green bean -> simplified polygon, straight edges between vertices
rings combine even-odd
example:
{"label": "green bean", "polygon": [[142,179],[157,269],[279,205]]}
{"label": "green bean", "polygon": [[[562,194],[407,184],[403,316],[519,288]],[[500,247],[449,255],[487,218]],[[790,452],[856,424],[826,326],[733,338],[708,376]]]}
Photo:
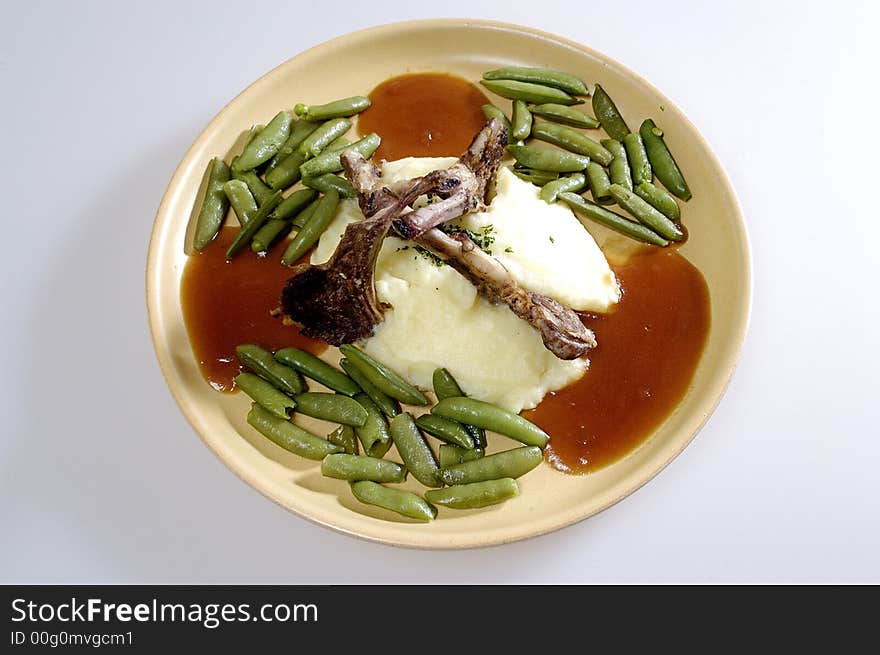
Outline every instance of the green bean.
{"label": "green bean", "polygon": [[233,166],[233,171],[236,172],[252,170],[267,161],[275,155],[288,138],[291,130],[293,119],[290,113],[281,110],[269,123],[245,148]]}
{"label": "green bean", "polygon": [[294,409],[297,403],[289,397],[261,378],[251,373],[243,372],[234,378],[235,385],[261,406],[276,416],[285,420],[289,417],[288,410]]}
{"label": "green bean", "polygon": [[674,196],[664,189],[649,182],[644,182],[634,188],[634,192],[640,197],[668,218],[676,222],[680,221],[680,209],[676,201]]}
{"label": "green bean", "polygon": [[302,189],[293,193],[282,201],[272,212],[269,219],[257,232],[251,241],[252,251],[259,253],[268,251],[272,245],[285,231],[290,231],[292,225],[290,219],[297,216],[317,197],[317,193],[311,189]]}
{"label": "green bean", "polygon": [[348,396],[354,396],[361,391],[357,384],[344,373],[316,356],[301,349],[289,347],[278,350],[274,355],[277,361],[294,369],[303,375],[318,382],[328,388]]}
{"label": "green bean", "polygon": [[387,366],[376,360],[360,349],[350,344],[346,344],[339,347],[342,353],[354,366],[358,368],[369,381],[389,396],[401,402],[412,405],[428,405],[428,400],[418,389],[408,382],[399,374]]}
{"label": "green bean", "polygon": [[464,426],[456,421],[431,414],[426,414],[419,416],[416,420],[416,425],[425,432],[434,436],[443,441],[468,449],[474,449],[474,444],[473,440],[464,427]]}
{"label": "green bean", "polygon": [[681,240],[684,236],[682,230],[665,216],[653,207],[631,191],[619,185],[611,185],[610,191],[617,204],[631,214],[640,222],[664,238],[674,241]]}
{"label": "green bean", "polygon": [[611,183],[607,173],[603,167],[594,162],[590,162],[587,167],[586,171],[586,175],[589,182],[589,186],[595,202],[603,204],[614,201],[610,194],[610,189]]}
{"label": "green bean", "polygon": [[359,481],[351,483],[351,489],[354,496],[363,503],[377,506],[420,521],[428,522],[436,518],[437,510],[420,496],[410,492],[389,488],[371,481]]}
{"label": "green bean", "polygon": [[556,70],[536,67],[517,67],[509,66],[485,72],[482,76],[484,80],[512,80],[535,83],[557,88],[574,95],[587,95],[588,91],[583,81],[575,75]]}
{"label": "green bean", "polygon": [[685,201],[689,200],[693,196],[674,158],[665,143],[662,132],[651,119],[647,119],[641,125],[640,132],[648,158],[658,179],[673,195]]}
{"label": "green bean", "polygon": [[293,395],[299,394],[306,390],[305,383],[296,370],[286,366],[275,359],[270,352],[254,344],[244,344],[236,347],[236,353],[240,361],[251,370],[267,380],[285,393]]}
{"label": "green bean", "polygon": [[653,172],[647,156],[641,136],[637,133],[630,133],[624,138],[623,143],[631,171],[633,184],[637,186],[642,183],[646,182],[650,183],[653,178]]}
{"label": "green bean", "polygon": [[[454,377],[446,368],[438,368],[433,372],[432,379],[432,385],[436,396],[439,401],[450,397],[462,397],[467,395],[463,391]],[[487,443],[484,429],[471,425],[464,424],[464,427],[473,441],[476,448],[485,448]]]}
{"label": "green bean", "polygon": [[355,435],[354,429],[350,426],[346,425],[342,425],[338,427],[327,436],[327,440],[332,443],[341,447],[346,454],[355,455],[359,455],[359,450],[358,441]]}
{"label": "green bean", "polygon": [[326,420],[332,422],[359,427],[363,426],[367,419],[367,412],[360,403],[350,397],[333,393],[319,392],[305,392],[295,396],[296,406],[296,411],[311,417]]}
{"label": "green bean", "polygon": [[362,96],[354,96],[337,100],[321,105],[306,105],[302,103],[298,103],[294,108],[295,113],[301,118],[312,121],[325,120],[336,118],[353,116],[365,110],[371,106],[371,102],[369,98]]}
{"label": "green bean", "polygon": [[378,406],[364,393],[359,393],[353,397],[367,412],[367,419],[363,426],[357,427],[355,431],[364,448],[365,453],[371,456],[376,456],[374,452],[381,451],[383,455],[389,449],[385,446],[390,446],[391,438],[385,418]]}
{"label": "green bean", "polygon": [[610,182],[618,184],[632,190],[633,184],[629,164],[625,148],[622,143],[614,139],[604,139],[600,142],[614,157],[609,165],[609,170]]}
{"label": "green bean", "polygon": [[579,195],[572,193],[562,192],[559,197],[569,205],[575,211],[606,227],[636,240],[662,247],[670,243],[648,228],[636,222],[590,202]]}
{"label": "green bean", "polygon": [[256,200],[258,205],[264,204],[273,194],[273,190],[263,182],[261,178],[252,170],[251,171],[237,172],[234,173],[234,178],[245,182]]}
{"label": "green bean", "polygon": [[[497,480],[493,480],[457,485],[442,489],[433,489],[425,492],[425,498],[432,503],[456,509],[475,509],[493,505],[514,497],[518,494],[518,486],[515,480],[511,478],[502,478]],[[331,455],[324,459],[324,463],[331,457],[339,457],[343,455]]]}
{"label": "green bean", "polygon": [[500,120],[503,124],[509,136],[511,132],[511,125],[510,121],[501,109],[492,104],[486,104],[481,107],[483,115],[487,120],[496,119]]}
{"label": "green bean", "polygon": [[530,110],[533,115],[537,115],[557,123],[584,128],[595,128],[599,127],[599,122],[594,118],[575,108],[563,105],[551,103],[532,106]]}
{"label": "green bean", "polygon": [[322,152],[327,151],[342,151],[351,145],[352,145],[351,141],[343,136],[337,138],[330,143],[326,147]]}
{"label": "green bean", "polygon": [[223,189],[224,193],[229,201],[238,219],[240,226],[244,227],[248,222],[258,211],[258,206],[252,194],[246,184],[240,180],[232,179],[223,184]]}
{"label": "green bean", "polygon": [[[558,194],[564,191],[577,192],[583,189],[586,184],[586,177],[581,173],[574,173],[550,182],[543,186],[538,196],[548,203],[552,203],[556,201]],[[594,163],[589,162],[588,169]]]}
{"label": "green bean", "polygon": [[275,191],[272,197],[265,202],[258,210],[247,224],[240,229],[232,243],[227,250],[226,259],[230,260],[236,253],[249,244],[253,237],[266,221],[270,212],[282,201],[282,196],[281,191]]}
{"label": "green bean", "polygon": [[224,191],[224,185],[230,178],[230,168],[223,159],[215,157],[209,162],[206,173],[208,179],[202,204],[196,223],[193,246],[196,250],[201,251],[214,239],[224,222],[229,209],[229,201]]}
{"label": "green bean", "polygon": [[508,149],[517,161],[524,166],[545,171],[558,172],[575,172],[584,170],[589,161],[588,157],[573,153],[549,148],[523,145],[509,145]]}
{"label": "green bean", "polygon": [[418,481],[424,485],[430,487],[442,486],[439,476],[439,468],[430,447],[418,429],[410,414],[404,412],[394,417],[390,423],[390,434],[399,454],[407,468]]}
{"label": "green bean", "polygon": [[527,168],[514,168],[512,172],[519,178],[538,186],[542,186],[559,178],[559,174],[556,172]]}
{"label": "green bean", "polygon": [[265,125],[261,124],[253,124],[249,130],[244,142],[242,149],[244,150],[254,139],[258,135],[265,129]]}
{"label": "green bean", "polygon": [[300,229],[306,225],[311,218],[320,203],[321,198],[319,197],[313,201],[296,216],[295,216],[291,222],[292,225]]}
{"label": "green bean", "polygon": [[247,416],[247,422],[264,436],[286,450],[308,459],[319,460],[330,454],[342,452],[342,448],[303,429],[288,420],[278,418],[255,402]]}
{"label": "green bean", "polygon": [[357,198],[357,192],[351,183],[346,179],[331,173],[327,173],[315,178],[307,177],[302,179],[303,184],[306,186],[324,193],[333,188],[339,194],[340,198]]}
{"label": "green bean", "polygon": [[340,453],[329,455],[324,458],[321,465],[321,471],[324,476],[332,478],[353,481],[369,480],[375,482],[397,483],[405,481],[407,470],[397,463],[387,460],[379,459],[372,457]]}
{"label": "green bean", "polygon": [[584,101],[570,95],[566,92],[556,88],[534,83],[509,80],[481,80],[481,84],[497,95],[510,99],[539,104],[548,103],[554,103],[566,105],[580,104]]}
{"label": "green bean", "polygon": [[317,156],[301,165],[300,170],[303,177],[317,177],[322,174],[340,172],[343,168],[340,156],[344,150],[352,149],[367,159],[378,149],[381,139],[377,134],[371,133],[352,144],[347,148],[340,150],[332,150],[323,152]]}
{"label": "green bean", "polygon": [[441,469],[450,467],[456,464],[477,459],[484,456],[484,450],[480,448],[467,449],[451,444],[441,444],[439,448],[439,464]]}
{"label": "green bean", "polygon": [[539,427],[518,415],[486,402],[466,397],[452,397],[441,400],[431,409],[431,413],[472,425],[510,437],[528,445],[534,445],[543,448],[549,440],[549,436]]}
{"label": "green bean", "polygon": [[451,466],[440,471],[440,476],[444,483],[451,486],[507,478],[518,478],[538,466],[543,459],[542,450],[536,446],[526,446],[485,456],[481,458]]}
{"label": "green bean", "polygon": [[265,167],[265,173],[267,174],[273,170],[279,163],[294,153],[303,141],[320,126],[321,122],[316,122],[303,120],[299,120],[294,123],[288,138],[279,150],[267,163]]}
{"label": "green bean", "polygon": [[513,100],[513,106],[511,124],[512,128],[510,133],[512,139],[521,140],[528,138],[531,132],[532,124],[532,116],[526,103],[521,100]]}
{"label": "green bean", "polygon": [[400,412],[400,407],[397,401],[386,394],[377,387],[355,366],[348,359],[342,358],[339,363],[342,368],[348,375],[354,381],[382,412],[387,418],[392,418]]}
{"label": "green bean", "polygon": [[331,189],[318,201],[316,207],[308,221],[290,242],[282,257],[282,264],[291,266],[310,249],[311,249],[335,217],[339,199],[338,193]]}
{"label": "green bean", "polygon": [[285,231],[289,232],[292,227],[291,221],[280,219],[270,219],[260,228],[251,240],[251,248],[254,253],[264,253],[269,251],[275,242]]}
{"label": "green bean", "polygon": [[272,213],[270,217],[274,219],[290,219],[294,217],[306,208],[318,195],[315,190],[309,189],[301,189],[292,193],[280,203]]}
{"label": "green bean", "polygon": [[607,166],[613,158],[612,154],[597,142],[580,132],[564,126],[540,120],[533,125],[531,134],[535,138],[556,145],[576,154],[588,156],[592,160]]}
{"label": "green bean", "polygon": [[301,175],[300,168],[306,158],[305,154],[297,150],[277,164],[271,171],[267,173],[265,178],[268,185],[274,189],[281,189],[286,188],[294,184],[300,179]]}
{"label": "green bean", "polygon": [[393,441],[389,439],[387,442],[382,442],[380,441],[375,443],[368,454],[371,457],[382,459],[385,455],[390,449],[393,444]]}
{"label": "green bean", "polygon": [[624,137],[631,132],[611,98],[597,82],[592,97],[592,106],[597,119],[610,137],[619,141],[623,141]]}
{"label": "green bean", "polygon": [[325,122],[302,142],[297,150],[308,158],[316,156],[322,152],[331,142],[345,134],[352,127],[352,122],[346,118],[336,118]]}

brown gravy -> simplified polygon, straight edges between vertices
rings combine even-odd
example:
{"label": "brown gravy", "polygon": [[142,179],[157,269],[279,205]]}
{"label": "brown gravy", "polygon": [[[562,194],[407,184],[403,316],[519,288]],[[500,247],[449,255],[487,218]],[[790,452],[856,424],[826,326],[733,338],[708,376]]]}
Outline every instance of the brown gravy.
{"label": "brown gravy", "polygon": [[290,274],[290,269],[280,264],[276,246],[273,255],[260,257],[247,248],[228,263],[225,258],[226,251],[238,231],[238,227],[225,227],[205,250],[190,256],[184,269],[181,285],[181,300],[185,324],[192,348],[205,379],[218,391],[233,391],[233,376],[238,374],[241,367],[234,349],[240,344],[253,343],[273,351],[288,346],[298,347],[317,354],[326,349],[326,342],[302,336],[294,326],[284,325],[280,317],[273,317],[269,312],[279,306],[280,291]]}
{"label": "brown gravy", "polygon": [[485,95],[471,82],[453,75],[435,73],[404,74],[383,82],[369,94],[373,105],[359,116],[357,127],[359,134],[378,133],[382,139],[380,147],[373,157],[377,160],[393,160],[405,157],[442,156],[458,156],[464,152],[485,121],[480,107],[489,102]]}
{"label": "brown gravy", "polygon": [[554,467],[567,473],[584,473],[594,471],[624,456],[635,448],[675,409],[687,390],[705,344],[710,322],[709,291],[701,273],[674,249],[654,249],[642,251],[614,269],[624,291],[623,298],[614,311],[603,315],[584,315],[583,320],[596,334],[598,346],[589,352],[590,369],[579,381],[557,392],[549,394],[536,409],[524,414],[552,436],[545,458]]}

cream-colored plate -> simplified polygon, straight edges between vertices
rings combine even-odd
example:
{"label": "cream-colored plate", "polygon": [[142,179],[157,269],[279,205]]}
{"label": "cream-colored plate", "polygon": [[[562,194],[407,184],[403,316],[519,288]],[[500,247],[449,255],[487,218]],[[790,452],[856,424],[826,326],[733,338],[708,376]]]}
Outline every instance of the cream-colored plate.
{"label": "cream-colored plate", "polygon": [[[717,405],[733,372],[747,327],[750,304],[750,262],[747,238],[738,202],[720,164],[694,126],[666,97],[644,80],[616,62],[584,46],[528,28],[484,21],[432,20],[386,25],[343,36],[296,56],[255,82],[218,114],[192,145],[172,178],[157,214],[149,250],[146,283],[150,325],[156,353],[171,391],[196,432],[232,471],[270,498],[301,516],[346,533],[391,544],[428,548],[458,548],[499,544],[538,535],[577,522],[614,504],[647,482],[685,448]],[[642,446],[622,460],[588,476],[567,476],[544,465],[521,479],[521,495],[501,505],[471,512],[441,509],[437,520],[429,524],[412,523],[384,511],[357,503],[344,482],[322,478],[319,465],[287,453],[256,433],[244,422],[249,402],[242,394],[217,394],[201,377],[186,334],[179,298],[188,222],[210,157],[228,152],[231,144],[253,123],[266,121],[281,108],[289,108],[299,101],[317,103],[368,92],[386,78],[408,72],[443,71],[478,80],[482,71],[508,64],[547,66],[576,73],[590,84],[598,81],[611,93],[630,125],[652,116],[662,127],[695,195],[682,211],[691,236],[681,251],[704,275],[711,293],[712,324],[705,350],[689,391],[680,406]]]}

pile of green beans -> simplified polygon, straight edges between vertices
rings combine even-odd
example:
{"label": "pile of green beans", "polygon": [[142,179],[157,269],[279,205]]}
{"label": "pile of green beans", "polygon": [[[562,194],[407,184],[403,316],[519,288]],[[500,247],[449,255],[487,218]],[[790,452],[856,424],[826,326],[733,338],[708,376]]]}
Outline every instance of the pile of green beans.
{"label": "pile of green beans", "polygon": [[[243,369],[235,379],[235,385],[254,401],[246,420],[256,431],[280,447],[299,456],[320,461],[323,476],[349,482],[352,494],[359,500],[420,522],[436,519],[438,505],[452,509],[477,509],[505,501],[519,494],[517,479],[540,464],[549,437],[538,427],[518,415],[491,404],[467,396],[449,371],[441,367],[433,373],[432,386],[438,402],[417,418],[400,406],[399,401],[411,407],[429,405],[429,399],[403,376],[353,344],[339,347],[344,357],[337,368],[316,355],[297,348],[282,348],[273,353],[255,344],[242,344],[235,349]],[[324,439],[295,424],[298,414],[337,424]],[[522,446],[486,454],[486,429],[520,442]],[[422,495],[387,485],[404,483],[409,475],[427,489]],[[401,462],[385,459],[393,445]],[[309,379],[327,390],[309,389]],[[431,443],[432,437],[440,442],[437,449]]]}
{"label": "pile of green beans", "polygon": [[[508,150],[515,160],[513,171],[519,178],[541,187],[540,197],[548,203],[563,200],[580,215],[639,241],[662,247],[685,237],[678,200],[689,201],[691,192],[679,167],[664,141],[662,131],[651,118],[644,121],[637,132],[632,132],[608,92],[599,83],[593,88],[591,103],[595,118],[577,107],[590,92],[581,79],[569,73],[543,68],[505,67],[483,73],[481,84],[497,95],[512,101],[510,120],[503,109],[493,104],[483,105],[484,116],[502,120],[508,130],[509,140]],[[602,128],[609,138],[593,139],[579,130]],[[623,216],[597,206],[618,204],[629,216]],[[544,142],[556,147],[537,145],[527,140]],[[653,184],[655,176],[663,186]]]}
{"label": "pile of green beans", "polygon": [[338,199],[356,198],[356,191],[349,181],[335,174],[342,170],[341,153],[350,147],[368,158],[379,147],[379,135],[369,134],[354,143],[344,137],[352,127],[352,117],[368,108],[371,100],[363,96],[353,96],[319,105],[296,104],[293,110],[281,110],[266,125],[256,124],[249,129],[241,150],[228,165],[221,156],[212,158],[207,165],[206,180],[199,210],[195,215],[192,246],[199,252],[211,244],[225,223],[231,207],[237,218],[240,229],[227,253],[227,259],[232,259],[247,246],[256,253],[266,253],[287,235],[293,235],[293,241],[284,252],[282,264],[291,265],[312,247],[335,216]]}

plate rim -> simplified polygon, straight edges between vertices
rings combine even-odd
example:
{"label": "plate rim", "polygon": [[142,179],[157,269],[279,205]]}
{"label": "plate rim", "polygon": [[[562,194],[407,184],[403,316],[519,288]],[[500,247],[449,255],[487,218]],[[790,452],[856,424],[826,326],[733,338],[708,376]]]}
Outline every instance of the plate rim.
{"label": "plate rim", "polygon": [[[536,28],[496,20],[461,18],[431,18],[392,22],[368,27],[343,34],[317,44],[286,59],[256,79],[226,103],[201,130],[183,155],[168,183],[154,218],[148,248],[145,272],[145,292],[151,341],[165,384],[190,426],[205,446],[242,481],[265,497],[301,518],[334,531],[373,543],[424,550],[458,550],[489,547],[531,539],[563,529],[603,512],[649,483],[688,447],[705,426],[725,395],[740,361],[751,320],[753,300],[753,264],[751,243],[741,204],[725,167],[700,131],[676,103],[638,73],[611,57],[577,41]],[[488,541],[479,536],[443,543],[419,543],[417,532],[414,540],[385,537],[344,527],[305,512],[274,495],[233,460],[220,453],[197,426],[198,422],[172,379],[172,363],[170,354],[159,347],[158,300],[153,279],[159,267],[157,246],[165,223],[170,219],[169,206],[195,152],[217,124],[222,121],[230,106],[300,57],[320,55],[321,50],[338,48],[347,42],[370,36],[414,29],[475,27],[514,32],[552,42],[584,53],[610,67],[615,67],[673,107],[686,125],[700,139],[698,144],[722,174],[720,182],[732,200],[736,221],[736,231],[740,233],[744,258],[741,326],[737,332],[713,401],[678,448],[600,506],[564,517],[556,523],[531,531],[521,529]]]}

